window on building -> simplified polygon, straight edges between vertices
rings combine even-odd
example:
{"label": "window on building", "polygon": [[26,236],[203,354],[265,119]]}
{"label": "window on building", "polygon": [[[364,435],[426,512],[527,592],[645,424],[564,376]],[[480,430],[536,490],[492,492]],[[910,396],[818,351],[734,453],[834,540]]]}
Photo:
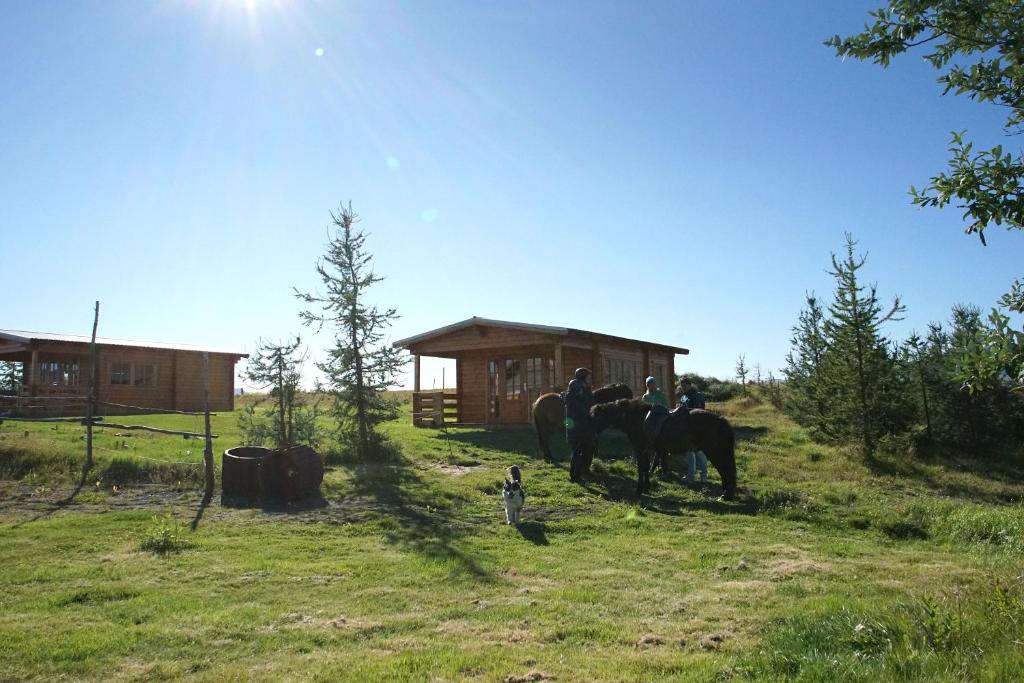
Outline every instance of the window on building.
{"label": "window on building", "polygon": [[651,362],[651,374],[656,380],[659,388],[667,392],[671,391],[672,387],[667,385],[667,365],[663,362]]}
{"label": "window on building", "polygon": [[522,389],[521,382],[521,376],[520,361],[517,359],[506,359],[505,364],[506,399],[511,400],[519,398]]}
{"label": "window on building", "polygon": [[495,419],[499,417],[499,402],[498,393],[499,389],[498,376],[498,363],[495,361],[488,361],[488,388],[489,386],[490,413],[491,417]]}
{"label": "window on building", "polygon": [[110,365],[110,385],[123,385],[127,386],[131,384],[131,367],[130,363],[124,362],[112,362]]}
{"label": "window on building", "polygon": [[39,384],[46,386],[77,386],[79,383],[79,364],[77,360],[70,360],[68,361],[45,361],[38,364]]}
{"label": "window on building", "polygon": [[642,376],[641,362],[637,360],[609,357],[604,358],[604,384],[625,384],[636,390],[643,388],[644,379]]}
{"label": "window on building", "polygon": [[553,359],[547,359],[546,358],[529,358],[527,361],[527,384],[532,389],[546,389],[553,386],[554,363]]}
{"label": "window on building", "polygon": [[155,386],[155,376],[156,378],[155,366],[151,364],[135,364],[133,370],[132,384],[136,387],[151,387]]}

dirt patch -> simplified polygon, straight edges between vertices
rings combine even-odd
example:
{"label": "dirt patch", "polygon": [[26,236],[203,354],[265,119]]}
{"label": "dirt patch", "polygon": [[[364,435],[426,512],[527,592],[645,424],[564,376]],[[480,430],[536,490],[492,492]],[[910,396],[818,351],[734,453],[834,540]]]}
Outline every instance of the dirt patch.
{"label": "dirt patch", "polygon": [[803,558],[797,559],[780,559],[769,562],[767,566],[768,575],[773,580],[784,580],[797,575],[808,574],[816,574],[826,572],[829,566],[825,563]]}
{"label": "dirt patch", "polygon": [[505,683],[533,683],[539,681],[550,680],[554,680],[553,677],[543,672],[535,670],[531,670],[525,674],[519,675],[513,675],[511,674],[505,678]]}
{"label": "dirt patch", "polygon": [[639,648],[645,648],[659,646],[664,644],[664,639],[658,636],[651,634],[645,634],[637,641],[636,646]]}
{"label": "dirt patch", "polygon": [[345,629],[360,630],[374,626],[362,620],[349,618],[341,616],[329,617],[315,616],[298,613],[286,613],[281,615],[280,621],[274,627],[288,629],[304,628],[321,629]]}
{"label": "dirt patch", "polygon": [[719,591],[738,592],[747,591],[762,590],[769,584],[762,580],[747,580],[743,581],[727,581],[716,584],[715,589]]}
{"label": "dirt patch", "polygon": [[466,466],[454,464],[442,463],[436,463],[432,465],[432,469],[439,471],[446,475],[454,477],[459,477],[471,472],[481,467],[483,465],[474,465]]}

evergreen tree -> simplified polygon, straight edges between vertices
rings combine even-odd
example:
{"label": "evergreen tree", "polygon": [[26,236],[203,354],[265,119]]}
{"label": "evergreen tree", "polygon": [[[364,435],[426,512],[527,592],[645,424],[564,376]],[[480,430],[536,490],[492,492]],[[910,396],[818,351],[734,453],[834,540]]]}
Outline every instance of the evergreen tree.
{"label": "evergreen tree", "polygon": [[248,360],[243,378],[258,388],[269,389],[269,396],[274,405],[268,409],[259,410],[252,403],[240,412],[239,421],[247,445],[262,445],[271,441],[281,450],[300,443],[317,444],[317,404],[306,405],[300,387],[302,367],[307,355],[302,351],[300,337],[293,340],[282,342],[259,341],[256,350]]}
{"label": "evergreen tree", "polygon": [[338,434],[344,444],[352,445],[362,460],[376,453],[381,440],[374,427],[397,414],[397,404],[384,398],[383,392],[397,384],[397,376],[406,362],[399,351],[383,343],[384,334],[398,316],[396,310],[368,304],[366,300],[368,288],[383,279],[372,271],[372,256],[365,248],[366,235],[356,227],[359,218],[350,205],[330,214],[335,231],[328,243],[324,257],[317,263],[317,272],[326,290],[322,293],[303,293],[296,289],[295,294],[302,302],[319,306],[319,312],[308,310],[299,313],[304,325],[329,326],[334,334],[334,346],[328,350],[328,359],[316,365],[326,376],[326,388],[333,397],[333,415],[338,423]]}
{"label": "evergreen tree", "polygon": [[886,322],[899,319],[905,309],[897,296],[890,307],[885,308],[878,299],[876,285],[864,286],[859,279],[859,272],[866,262],[866,256],[853,254],[856,244],[851,235],[846,234],[846,255],[840,259],[833,253],[831,274],[836,280],[835,297],[829,308],[830,316],[824,321],[823,332],[827,347],[820,368],[821,386],[828,398],[828,420],[837,437],[860,440],[865,455],[872,454],[880,434],[900,432],[900,422],[906,419],[905,402],[896,381],[896,364],[888,341],[881,332],[881,326]]}
{"label": "evergreen tree", "polygon": [[11,362],[0,362],[0,392],[11,394],[15,394],[20,390],[22,379],[22,364]]}
{"label": "evergreen tree", "polygon": [[935,399],[930,396],[932,389],[930,360],[928,352],[928,343],[913,331],[911,335],[902,345],[900,351],[900,359],[906,373],[902,380],[910,388],[916,383],[919,390],[920,405],[920,413],[923,418],[928,442],[933,444],[935,437],[932,419],[932,405]]}
{"label": "evergreen tree", "polygon": [[800,312],[797,325],[793,327],[792,347],[786,358],[787,364],[783,371],[786,381],[784,405],[791,416],[800,424],[818,433],[826,433],[826,410],[820,386],[819,370],[827,347],[823,329],[825,313],[814,293],[806,294],[806,307]]}
{"label": "evergreen tree", "polygon": [[735,367],[736,374],[739,379],[744,392],[746,392],[746,378],[749,372],[749,368],[746,364],[745,354],[740,354]]}

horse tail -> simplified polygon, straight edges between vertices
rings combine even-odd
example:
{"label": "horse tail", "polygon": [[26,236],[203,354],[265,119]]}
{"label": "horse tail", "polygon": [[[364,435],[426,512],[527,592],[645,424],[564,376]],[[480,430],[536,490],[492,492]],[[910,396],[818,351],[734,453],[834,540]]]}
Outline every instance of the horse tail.
{"label": "horse tail", "polygon": [[720,471],[723,483],[724,494],[727,499],[732,499],[736,496],[737,474],[735,451],[735,433],[730,423],[724,417],[720,417],[719,428],[719,436],[722,465]]}
{"label": "horse tail", "polygon": [[540,403],[539,399],[534,405],[533,416],[533,423],[537,434],[539,449],[541,457],[546,457],[545,449],[546,435],[544,428],[542,426],[542,420],[536,405]]}

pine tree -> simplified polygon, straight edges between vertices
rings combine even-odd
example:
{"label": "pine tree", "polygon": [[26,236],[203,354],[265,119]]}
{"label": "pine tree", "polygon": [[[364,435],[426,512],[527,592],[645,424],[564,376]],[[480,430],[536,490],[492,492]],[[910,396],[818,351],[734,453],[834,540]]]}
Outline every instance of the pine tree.
{"label": "pine tree", "polygon": [[295,290],[295,296],[305,303],[319,306],[320,312],[308,310],[299,313],[304,325],[331,328],[334,335],[334,346],[328,350],[328,359],[316,365],[325,375],[327,389],[333,398],[332,413],[338,423],[338,434],[343,443],[354,446],[359,458],[366,459],[376,453],[381,440],[375,429],[377,424],[396,415],[397,405],[384,397],[383,392],[397,384],[397,376],[406,362],[399,351],[383,343],[384,334],[398,316],[396,309],[366,304],[367,290],[383,278],[373,273],[372,256],[365,248],[366,235],[354,225],[360,220],[350,205],[330,214],[335,231],[328,243],[324,257],[317,263],[317,272],[326,290],[322,293],[305,293]]}
{"label": "pine tree", "polygon": [[900,359],[908,374],[904,379],[908,387],[916,383],[920,392],[921,412],[924,421],[928,442],[933,443],[935,439],[932,418],[932,406],[934,399],[930,397],[932,381],[930,377],[932,373],[927,341],[921,338],[916,332],[912,332],[910,336],[904,342],[900,350]]}
{"label": "pine tree", "polygon": [[11,394],[16,394],[20,389],[22,378],[21,363],[5,362],[0,362],[0,392]]}
{"label": "pine tree", "polygon": [[829,420],[839,437],[854,438],[861,442],[864,454],[871,455],[880,434],[899,432],[897,422],[907,415],[897,408],[906,402],[895,380],[896,365],[888,341],[881,332],[881,326],[888,321],[899,320],[905,309],[897,296],[887,309],[880,303],[875,285],[863,286],[858,278],[859,272],[866,262],[866,255],[854,256],[856,243],[851,235],[846,234],[846,254],[841,260],[833,253],[831,274],[836,280],[835,297],[829,308],[830,316],[824,322],[823,329],[827,350],[822,359],[822,386],[830,403]]}
{"label": "pine tree", "polygon": [[260,341],[256,350],[248,360],[246,368],[242,375],[244,379],[260,389],[269,389],[269,395],[275,406],[267,410],[257,410],[257,406],[249,404],[240,414],[239,419],[247,444],[258,446],[272,440],[281,450],[300,443],[317,444],[317,404],[308,405],[304,402],[300,388],[302,367],[307,355],[301,350],[301,338],[282,342]]}
{"label": "pine tree", "polygon": [[826,432],[826,408],[820,388],[819,368],[827,347],[823,332],[824,312],[818,299],[811,293],[806,295],[806,308],[800,312],[797,325],[793,327],[792,348],[786,357],[787,365],[783,372],[786,378],[785,407],[798,423],[819,433]]}
{"label": "pine tree", "polygon": [[744,393],[746,392],[746,378],[749,372],[749,368],[746,364],[745,354],[740,354],[736,364],[735,369],[737,376],[740,380]]}

